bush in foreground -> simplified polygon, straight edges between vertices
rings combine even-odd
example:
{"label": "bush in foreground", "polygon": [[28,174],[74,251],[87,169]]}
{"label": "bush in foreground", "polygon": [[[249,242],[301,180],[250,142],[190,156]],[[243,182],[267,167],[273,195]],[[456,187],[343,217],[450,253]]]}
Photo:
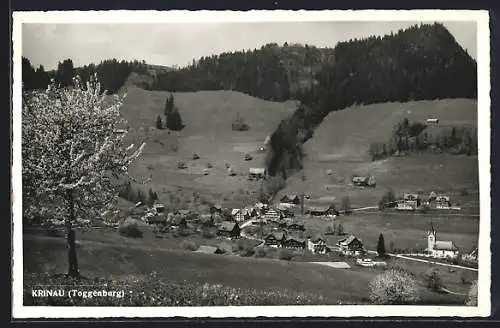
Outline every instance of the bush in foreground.
{"label": "bush in foreground", "polygon": [[478,282],[476,279],[472,284],[469,290],[468,297],[466,301],[466,305],[469,306],[478,306]]}
{"label": "bush in foreground", "polygon": [[[25,306],[168,306],[231,306],[252,305],[256,306],[269,305],[323,305],[328,302],[320,295],[309,293],[300,293],[283,290],[274,290],[270,289],[262,290],[234,288],[220,285],[191,283],[175,283],[160,280],[154,273],[144,278],[126,281],[95,279],[68,279],[64,275],[56,276],[44,273],[25,276],[24,281],[24,296],[23,302]],[[32,297],[31,290],[40,289],[42,285],[63,286],[68,290],[75,289],[82,291],[86,290],[85,285],[102,286],[104,290],[124,291],[123,297],[76,297],[72,298],[66,297]]]}
{"label": "bush in foreground", "polygon": [[189,250],[191,251],[195,251],[199,248],[197,244],[194,241],[190,240],[184,240],[181,245],[183,249]]}
{"label": "bush in foreground", "polygon": [[118,228],[120,235],[127,237],[138,238],[142,238],[143,234],[139,227],[139,222],[136,220],[131,218],[127,218],[124,222],[120,224],[119,228]]}
{"label": "bush in foreground", "polygon": [[371,281],[369,286],[370,294],[370,300],[376,304],[397,304],[401,305],[406,304],[413,304],[417,302],[419,298],[417,284],[413,274],[405,270],[391,268],[380,274]]}

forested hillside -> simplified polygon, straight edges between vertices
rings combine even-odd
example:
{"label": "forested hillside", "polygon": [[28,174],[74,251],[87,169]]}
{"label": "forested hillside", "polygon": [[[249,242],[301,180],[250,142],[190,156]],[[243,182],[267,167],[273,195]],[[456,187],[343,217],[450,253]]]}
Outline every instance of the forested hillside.
{"label": "forested hillside", "polygon": [[51,71],[46,71],[42,65],[35,69],[27,58],[22,57],[22,78],[25,90],[41,89],[45,89],[52,78],[62,85],[71,85],[73,76],[78,75],[85,83],[95,72],[104,89],[111,93],[117,92],[125,83],[131,72],[135,72],[139,74],[154,76],[156,72],[162,71],[162,67],[148,65],[143,61],[119,61],[116,59],[109,59],[101,61],[98,65],[93,64],[85,65],[82,67],[74,67],[72,59],[66,59],[58,63],[58,69]]}
{"label": "forested hillside", "polygon": [[280,173],[286,175],[288,170],[300,168],[303,154],[302,145],[313,133],[315,128],[329,112],[342,109],[355,104],[366,104],[390,102],[403,102],[411,100],[430,100],[444,98],[477,98],[477,64],[460,46],[446,28],[442,24],[436,23],[410,27],[393,34],[382,37],[374,37],[338,43],[334,50],[336,61],[332,64],[324,65],[317,77],[319,83],[311,88],[301,97],[301,104],[292,117],[282,122],[271,138],[272,151],[269,158],[268,166],[271,176]]}
{"label": "forested hillside", "polygon": [[282,47],[275,43],[266,45],[252,51],[244,51],[228,52],[207,57],[203,57],[184,68],[163,73],[157,76],[151,86],[152,90],[165,90],[173,92],[184,92],[202,90],[233,90],[245,93],[266,100],[282,101],[301,96],[301,91],[309,88],[315,84],[315,76],[321,69],[322,65],[334,62],[333,49],[294,44],[290,45],[285,43]]}

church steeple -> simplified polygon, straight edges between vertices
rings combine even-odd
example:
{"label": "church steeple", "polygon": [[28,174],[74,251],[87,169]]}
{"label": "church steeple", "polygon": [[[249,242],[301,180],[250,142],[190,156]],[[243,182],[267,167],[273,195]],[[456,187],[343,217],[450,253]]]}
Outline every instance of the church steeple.
{"label": "church steeple", "polygon": [[433,225],[432,220],[431,221],[431,226],[429,231],[428,232],[428,248],[427,246],[428,251],[432,251],[434,248],[436,241],[436,232]]}

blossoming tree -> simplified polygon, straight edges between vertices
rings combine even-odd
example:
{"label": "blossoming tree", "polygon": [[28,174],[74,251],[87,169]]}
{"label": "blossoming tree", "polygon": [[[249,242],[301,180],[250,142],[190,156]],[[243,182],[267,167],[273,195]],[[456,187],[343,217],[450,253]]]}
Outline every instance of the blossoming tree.
{"label": "blossoming tree", "polygon": [[127,174],[130,164],[139,157],[145,145],[144,143],[138,147],[124,145],[124,139],[127,133],[127,122],[121,115],[120,110],[125,96],[110,96],[102,91],[96,77],[84,85],[77,76],[72,87],[58,88],[53,81],[45,92],[37,91],[23,94],[22,127],[22,142],[23,216],[27,219],[37,218],[47,221],[59,220],[65,224],[69,266],[68,275],[75,277],[79,275],[76,252],[73,225],[76,220],[83,219],[90,222],[112,208],[118,198],[117,180]]}

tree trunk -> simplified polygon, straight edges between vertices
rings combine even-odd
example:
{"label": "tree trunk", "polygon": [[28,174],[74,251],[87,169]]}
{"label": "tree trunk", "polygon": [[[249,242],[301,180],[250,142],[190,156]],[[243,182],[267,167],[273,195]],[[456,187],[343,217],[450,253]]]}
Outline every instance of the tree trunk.
{"label": "tree trunk", "polygon": [[68,262],[69,266],[68,271],[68,276],[73,277],[79,277],[79,274],[77,258],[75,240],[75,232],[72,228],[72,224],[75,218],[74,209],[74,203],[73,194],[72,190],[69,190],[67,195],[68,207],[68,216],[66,220],[66,234],[68,254]]}

